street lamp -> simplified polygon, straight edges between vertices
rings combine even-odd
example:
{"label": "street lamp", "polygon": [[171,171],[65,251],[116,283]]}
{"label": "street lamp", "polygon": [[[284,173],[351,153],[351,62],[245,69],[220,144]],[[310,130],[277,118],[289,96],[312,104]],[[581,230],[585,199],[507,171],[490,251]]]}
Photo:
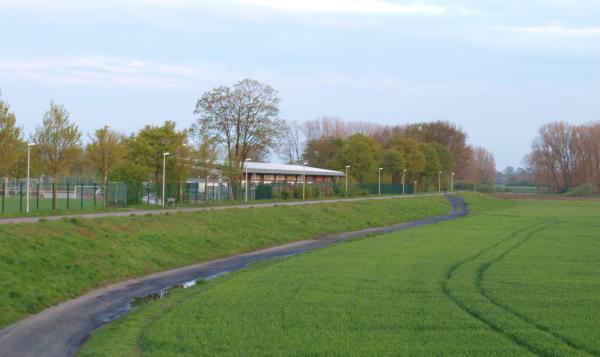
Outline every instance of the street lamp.
{"label": "street lamp", "polygon": [[415,180],[414,183],[414,194],[418,193],[417,192],[417,180]]}
{"label": "street lamp", "polygon": [[451,192],[455,191],[454,190],[454,177],[455,173],[453,171],[450,175],[451,185]]}
{"label": "street lamp", "polygon": [[26,213],[29,213],[30,207],[30,165],[31,147],[35,146],[36,144],[32,142],[30,142],[29,144],[28,142],[27,161],[27,178],[26,183],[27,187],[26,198]]}
{"label": "street lamp", "polygon": [[402,195],[405,195],[405,175],[407,171],[407,169],[403,169],[402,176]]}
{"label": "street lamp", "polygon": [[384,169],[380,167],[379,169],[378,167],[378,194],[381,195],[381,170]]}
{"label": "street lamp", "polygon": [[[245,198],[245,202],[248,202],[248,188],[249,184],[248,177],[248,173],[247,164],[245,167],[246,180],[245,184],[246,182]],[[252,159],[248,158],[245,161],[246,163],[250,161]]]}
{"label": "street lamp", "polygon": [[162,203],[163,207],[166,207],[165,194],[166,182],[166,157],[170,155],[170,153],[168,152],[164,152],[163,155],[163,170],[162,189]]}
{"label": "street lamp", "polygon": [[438,174],[438,192],[441,193],[441,177],[442,171],[439,171]]}
{"label": "street lamp", "polygon": [[306,176],[306,164],[307,166],[308,162],[303,162],[303,190],[302,197],[303,201],[305,198],[305,194]]}
{"label": "street lamp", "polygon": [[345,182],[345,194],[347,198],[348,196],[348,170],[351,166],[350,165],[346,165],[345,167],[346,171]]}

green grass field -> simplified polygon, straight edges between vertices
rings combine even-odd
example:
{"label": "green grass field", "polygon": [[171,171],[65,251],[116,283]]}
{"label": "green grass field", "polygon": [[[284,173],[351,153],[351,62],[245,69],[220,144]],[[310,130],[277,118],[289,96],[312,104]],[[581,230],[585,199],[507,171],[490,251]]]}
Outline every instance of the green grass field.
{"label": "green grass field", "polygon": [[600,202],[513,201],[509,203],[476,195],[468,195],[472,216],[458,220],[391,234],[356,240],[289,258],[256,265],[191,289],[174,291],[166,300],[154,302],[103,328],[84,346],[80,356],[319,355],[434,355],[509,356],[518,355],[571,356],[600,354],[600,217]]}
{"label": "green grass field", "polygon": [[310,238],[325,234],[391,224],[447,213],[449,208],[445,197],[414,197],[414,198],[319,204],[301,206],[227,210],[150,216],[110,217],[99,219],[67,219],[29,224],[0,225],[0,328],[66,299],[75,297],[90,289],[113,282],[150,273],[293,241]]}

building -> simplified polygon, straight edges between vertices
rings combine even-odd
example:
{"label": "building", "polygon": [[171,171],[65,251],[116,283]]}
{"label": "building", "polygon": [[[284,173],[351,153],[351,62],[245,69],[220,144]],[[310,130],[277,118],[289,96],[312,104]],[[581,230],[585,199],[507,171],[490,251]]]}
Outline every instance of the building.
{"label": "building", "polygon": [[340,177],[346,176],[343,172],[325,169],[299,165],[279,164],[273,163],[251,162],[246,162],[243,169],[243,182],[246,182],[246,172],[250,182],[260,184],[283,183],[302,183],[305,176],[307,184],[314,183],[334,183],[338,181]]}

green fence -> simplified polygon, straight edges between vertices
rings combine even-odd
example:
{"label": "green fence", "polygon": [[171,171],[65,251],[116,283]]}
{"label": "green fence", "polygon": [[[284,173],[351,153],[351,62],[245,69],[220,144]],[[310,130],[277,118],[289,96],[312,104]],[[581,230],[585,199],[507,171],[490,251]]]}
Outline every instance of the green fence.
{"label": "green fence", "polygon": [[[96,184],[87,185],[83,184],[69,184],[61,185],[49,183],[45,184],[34,183],[30,185],[28,191],[26,182],[14,182],[10,184],[3,182],[0,189],[0,213],[5,214],[17,214],[31,212],[54,210],[82,210],[104,208],[106,204],[104,191],[100,185]],[[126,202],[122,202],[121,198],[117,190],[118,184],[113,184],[115,191],[112,195],[114,201],[118,202],[118,207],[122,207],[126,206]]]}

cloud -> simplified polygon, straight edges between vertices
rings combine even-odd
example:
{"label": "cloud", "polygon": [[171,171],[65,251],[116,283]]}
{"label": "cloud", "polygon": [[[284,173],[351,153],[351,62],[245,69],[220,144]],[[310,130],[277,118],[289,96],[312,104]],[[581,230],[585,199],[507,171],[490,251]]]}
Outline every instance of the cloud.
{"label": "cloud", "polygon": [[437,5],[419,4],[402,5],[382,0],[304,0],[300,1],[294,0],[233,0],[232,2],[244,5],[270,8],[278,10],[302,12],[337,13],[361,13],[384,14],[410,14],[441,15],[447,10],[443,7]]}
{"label": "cloud", "polygon": [[55,6],[64,9],[97,6],[123,6],[129,4],[149,6],[174,7],[204,5],[209,4],[224,5],[237,5],[266,8],[283,11],[294,12],[325,13],[351,13],[374,14],[407,14],[440,15],[446,13],[446,7],[434,4],[419,3],[400,4],[385,0],[223,0],[219,1],[215,0],[131,0],[127,2],[121,2],[114,0],[80,2],[75,0],[55,0],[45,5],[36,0],[5,0],[0,3],[0,8],[27,8],[32,10],[41,8],[52,10]]}
{"label": "cloud", "polygon": [[522,27],[518,27],[512,28],[514,31],[527,33],[540,34],[554,34],[564,36],[587,36],[600,35],[600,27],[582,27],[578,28],[570,27],[566,27],[557,22],[548,25],[540,26]]}
{"label": "cloud", "polygon": [[66,59],[18,60],[0,60],[0,76],[13,77],[30,80],[52,82],[64,84],[91,85],[116,85],[142,87],[150,86],[154,87],[175,88],[192,79],[216,80],[218,78],[228,78],[226,69],[210,65],[164,65],[138,60],[130,60],[111,57],[77,57]]}

